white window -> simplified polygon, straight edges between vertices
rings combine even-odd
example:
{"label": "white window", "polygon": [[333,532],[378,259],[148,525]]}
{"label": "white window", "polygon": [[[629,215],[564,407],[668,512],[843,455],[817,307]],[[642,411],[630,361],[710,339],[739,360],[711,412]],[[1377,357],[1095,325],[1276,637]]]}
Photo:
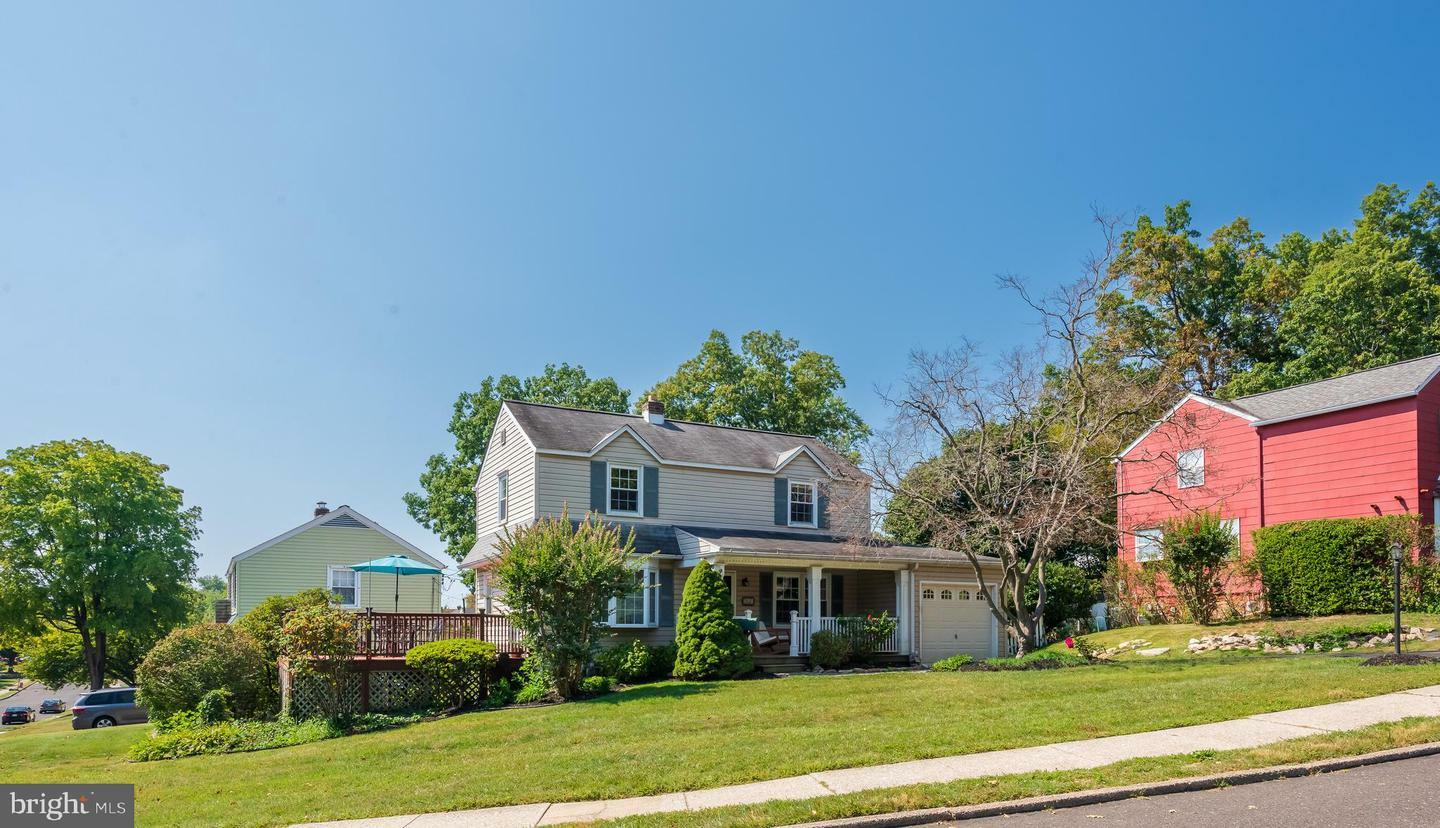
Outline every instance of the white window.
{"label": "white window", "polygon": [[1177,482],[1179,488],[1186,488],[1203,486],[1205,482],[1205,458],[1203,449],[1192,449],[1178,453],[1177,459]]}
{"label": "white window", "polygon": [[1241,539],[1241,530],[1239,517],[1220,520],[1221,525],[1227,529],[1235,540],[1236,544],[1234,550],[1234,554],[1238,556]]}
{"label": "white window", "polygon": [[803,580],[801,575],[775,575],[773,587],[773,607],[774,615],[772,622],[778,625],[782,624],[786,625],[790,624],[791,613],[802,613],[802,588]]}
{"label": "white window", "polygon": [[503,522],[507,520],[508,514],[508,472],[501,472],[497,478],[497,517],[499,521]]}
{"label": "white window", "polygon": [[357,572],[346,567],[337,567],[333,566],[328,568],[328,587],[331,593],[337,596],[340,600],[340,606],[347,608],[353,608],[358,607],[358,600],[359,588]]}
{"label": "white window", "polygon": [[815,487],[814,483],[798,482],[791,482],[789,486],[789,525],[794,526],[807,526],[812,528],[816,526],[816,506]]}
{"label": "white window", "polygon": [[506,445],[508,433],[508,428],[501,428],[498,435],[498,446],[502,448]]}
{"label": "white window", "polygon": [[1163,532],[1159,527],[1136,530],[1135,534],[1136,554],[1136,562],[1142,562],[1160,560],[1163,556],[1161,543],[1163,536]]}
{"label": "white window", "polygon": [[658,572],[652,565],[648,564],[634,571],[636,585],[635,590],[625,596],[610,602],[609,624],[613,627],[653,627],[658,625],[658,603],[659,599],[658,580]]}
{"label": "white window", "polygon": [[607,504],[609,513],[639,514],[641,510],[640,476],[641,472],[638,466],[611,465],[609,467]]}

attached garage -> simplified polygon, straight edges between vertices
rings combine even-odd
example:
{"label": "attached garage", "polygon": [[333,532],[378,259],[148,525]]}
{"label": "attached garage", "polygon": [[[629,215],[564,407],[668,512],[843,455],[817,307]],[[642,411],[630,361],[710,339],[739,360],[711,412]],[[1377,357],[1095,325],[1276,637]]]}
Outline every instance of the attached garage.
{"label": "attached garage", "polygon": [[928,664],[940,659],[957,654],[969,654],[979,659],[995,656],[995,629],[987,601],[976,585],[944,582],[921,581],[919,585],[919,660]]}

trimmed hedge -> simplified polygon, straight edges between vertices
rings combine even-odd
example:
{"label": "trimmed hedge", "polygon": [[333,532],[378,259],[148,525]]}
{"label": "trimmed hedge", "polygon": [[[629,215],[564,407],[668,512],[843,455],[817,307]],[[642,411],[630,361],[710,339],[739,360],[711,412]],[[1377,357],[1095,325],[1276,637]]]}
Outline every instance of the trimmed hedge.
{"label": "trimmed hedge", "polygon": [[826,630],[819,630],[812,634],[810,644],[810,660],[817,667],[824,669],[836,669],[850,661],[852,654],[852,645],[849,638],[838,633]]}
{"label": "trimmed hedge", "polygon": [[1271,616],[1318,616],[1345,613],[1385,612],[1391,608],[1393,586],[1389,548],[1400,541],[1408,551],[1413,548],[1418,526],[1411,515],[1299,521],[1254,529],[1254,565],[1259,574]]}

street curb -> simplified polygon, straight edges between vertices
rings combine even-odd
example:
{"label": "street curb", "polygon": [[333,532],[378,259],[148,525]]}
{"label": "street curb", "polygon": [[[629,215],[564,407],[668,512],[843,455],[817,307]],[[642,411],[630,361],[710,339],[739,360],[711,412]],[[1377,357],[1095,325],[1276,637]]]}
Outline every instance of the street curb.
{"label": "street curb", "polygon": [[1440,741],[1359,755],[1180,779],[965,806],[945,807],[806,823],[791,828],[895,828],[965,820],[1099,804],[1139,797],[1208,790],[1223,787],[1299,777],[1440,754]]}

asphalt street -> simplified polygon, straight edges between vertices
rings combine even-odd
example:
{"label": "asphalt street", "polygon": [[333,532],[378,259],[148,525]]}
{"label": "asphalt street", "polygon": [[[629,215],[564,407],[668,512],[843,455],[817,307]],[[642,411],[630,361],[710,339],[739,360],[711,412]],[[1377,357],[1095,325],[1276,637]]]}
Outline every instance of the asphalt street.
{"label": "asphalt street", "polygon": [[[8,706],[27,706],[33,708],[38,712],[41,701],[48,698],[60,698],[64,700],[68,710],[80,696],[87,692],[87,688],[79,685],[66,685],[58,690],[53,690],[38,683],[34,683],[5,699],[0,701],[0,708]],[[52,717],[48,714],[42,714],[37,716],[37,722],[42,722]],[[22,726],[16,726],[0,733],[17,732]]]}
{"label": "asphalt street", "polygon": [[1380,828],[1440,825],[1440,756],[1431,756],[1312,776],[1236,786],[1212,790],[1126,800],[1113,803],[949,823],[968,828],[1003,825],[1010,828],[1085,826],[1092,828],[1133,826],[1242,826],[1246,828],[1317,828],[1347,825],[1362,825]]}

